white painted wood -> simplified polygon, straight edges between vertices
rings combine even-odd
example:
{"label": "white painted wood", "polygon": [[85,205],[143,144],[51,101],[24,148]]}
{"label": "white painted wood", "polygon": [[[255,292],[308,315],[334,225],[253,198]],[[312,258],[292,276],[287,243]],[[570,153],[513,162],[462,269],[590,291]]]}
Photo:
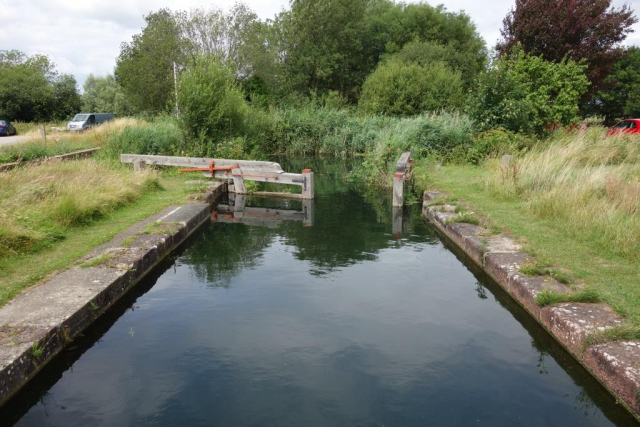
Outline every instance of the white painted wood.
{"label": "white painted wood", "polygon": [[121,154],[120,158],[122,163],[137,163],[143,162],[147,165],[175,166],[187,168],[207,168],[213,161],[215,167],[236,166],[236,169],[215,171],[212,176],[210,172],[202,172],[206,176],[217,179],[232,179],[234,185],[230,185],[228,191],[240,194],[248,194],[243,180],[290,185],[297,185],[303,188],[302,197],[306,199],[314,199],[314,181],[313,172],[306,170],[301,174],[288,173],[284,172],[279,164],[274,162],[252,161],[224,159],[164,156],[151,155]]}

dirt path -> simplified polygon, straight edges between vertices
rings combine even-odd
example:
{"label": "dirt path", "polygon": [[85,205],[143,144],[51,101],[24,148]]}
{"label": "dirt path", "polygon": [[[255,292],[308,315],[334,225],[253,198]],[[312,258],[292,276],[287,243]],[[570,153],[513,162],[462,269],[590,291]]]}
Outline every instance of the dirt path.
{"label": "dirt path", "polygon": [[13,136],[6,136],[0,137],[0,146],[4,146],[9,145],[28,140],[30,136],[24,135],[15,135]]}

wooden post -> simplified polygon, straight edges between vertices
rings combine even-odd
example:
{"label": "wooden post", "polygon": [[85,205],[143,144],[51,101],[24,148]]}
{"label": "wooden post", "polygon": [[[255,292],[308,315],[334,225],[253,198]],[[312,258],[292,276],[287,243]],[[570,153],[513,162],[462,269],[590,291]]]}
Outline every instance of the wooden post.
{"label": "wooden post", "polygon": [[44,125],[41,125],[39,126],[41,135],[45,144],[47,143],[46,130]]}
{"label": "wooden post", "polygon": [[314,198],[314,175],[311,169],[303,169],[302,172],[304,182],[302,189],[303,189],[302,193],[303,199],[309,199],[309,200]]}
{"label": "wooden post", "polygon": [[402,207],[404,203],[404,174],[400,173],[394,173],[393,190],[393,207]]}
{"label": "wooden post", "polygon": [[303,227],[309,227],[313,226],[314,222],[314,203],[313,199],[304,199],[302,203],[303,221]]}
{"label": "wooden post", "polygon": [[233,169],[231,173],[234,184],[234,190],[236,194],[247,194],[247,191],[244,183],[244,179],[242,176],[242,172],[240,168],[236,169]]}
{"label": "wooden post", "polygon": [[402,237],[403,229],[403,207],[393,207],[393,220],[392,231],[394,239],[398,239]]}
{"label": "wooden post", "polygon": [[411,164],[411,152],[404,152],[401,156],[396,165],[396,172],[394,173],[393,192],[393,207],[402,207],[404,203],[404,184],[406,177],[410,176]]}

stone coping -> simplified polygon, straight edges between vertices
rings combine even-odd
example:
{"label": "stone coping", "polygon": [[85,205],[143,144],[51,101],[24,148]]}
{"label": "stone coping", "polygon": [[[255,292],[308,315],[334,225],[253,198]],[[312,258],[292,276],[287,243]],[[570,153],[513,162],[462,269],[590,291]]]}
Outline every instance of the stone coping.
{"label": "stone coping", "polygon": [[44,282],[25,291],[0,309],[0,404],[4,403],[30,380],[57,354],[146,275],[200,226],[210,220],[211,206],[226,190],[226,183],[220,183],[200,198],[202,202],[170,207],[122,232],[110,242],[95,249],[82,259],[85,263],[56,274]]}
{"label": "stone coping", "polygon": [[512,238],[503,234],[493,235],[482,226],[448,221],[456,216],[454,205],[429,205],[443,194],[439,192],[425,192],[423,199],[423,213],[443,234],[460,248],[518,302],[599,381],[636,416],[640,418],[640,341],[622,341],[586,346],[586,338],[594,332],[621,325],[624,320],[605,304],[573,303],[563,303],[551,306],[541,307],[536,302],[537,295],[544,289],[560,293],[569,292],[570,288],[547,276],[528,277],[519,272],[520,266],[534,261],[534,257],[522,251],[520,245]]}

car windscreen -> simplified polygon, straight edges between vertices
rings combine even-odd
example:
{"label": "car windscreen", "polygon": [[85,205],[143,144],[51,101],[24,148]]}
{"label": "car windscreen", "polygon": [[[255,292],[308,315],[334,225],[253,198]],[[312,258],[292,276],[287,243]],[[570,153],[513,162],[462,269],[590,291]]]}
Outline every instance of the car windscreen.
{"label": "car windscreen", "polygon": [[73,119],[72,121],[86,121],[88,117],[88,115],[86,114],[77,114]]}
{"label": "car windscreen", "polygon": [[615,128],[624,129],[628,128],[630,122],[626,121],[623,121],[614,126]]}
{"label": "car windscreen", "polygon": [[7,121],[1,120],[0,121],[0,126],[6,126],[7,123],[5,122]]}

